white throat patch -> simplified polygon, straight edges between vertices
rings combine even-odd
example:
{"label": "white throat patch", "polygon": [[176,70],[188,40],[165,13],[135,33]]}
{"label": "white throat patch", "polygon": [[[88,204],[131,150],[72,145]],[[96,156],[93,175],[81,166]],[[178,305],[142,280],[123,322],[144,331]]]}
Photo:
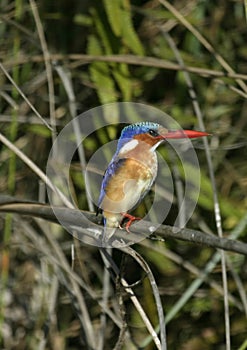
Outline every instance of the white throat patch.
{"label": "white throat patch", "polygon": [[138,145],[139,141],[135,139],[134,139],[130,141],[129,141],[120,149],[119,154],[123,154],[132,150]]}
{"label": "white throat patch", "polygon": [[163,139],[161,140],[155,144],[155,145],[151,147],[150,151],[153,152],[154,152],[159,145],[163,142],[165,141]]}

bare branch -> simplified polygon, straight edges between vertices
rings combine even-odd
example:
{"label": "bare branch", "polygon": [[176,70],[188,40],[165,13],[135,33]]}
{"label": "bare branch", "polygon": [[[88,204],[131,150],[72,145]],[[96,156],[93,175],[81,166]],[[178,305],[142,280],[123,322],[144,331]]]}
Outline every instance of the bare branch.
{"label": "bare branch", "polygon": [[[225,238],[221,238],[217,236],[192,229],[183,228],[181,229],[166,225],[160,225],[155,234],[158,236],[165,238],[170,238],[189,242],[233,252],[245,255],[247,255],[247,244],[239,241]],[[0,196],[0,212],[9,212],[42,218],[49,221],[58,223],[58,220],[54,213],[53,208],[48,205],[36,202],[26,201],[7,196]],[[59,217],[63,217],[63,222],[74,226],[78,226],[82,230],[89,235],[90,233],[88,225],[88,220],[92,221],[92,226],[100,223],[100,217],[96,217],[95,213],[60,207],[56,207],[56,213],[59,213]],[[145,238],[144,232],[148,232],[152,233],[154,224],[143,220],[136,225],[135,224],[131,227],[133,233],[137,233]],[[116,230],[116,237],[122,237],[127,234],[121,230]]]}

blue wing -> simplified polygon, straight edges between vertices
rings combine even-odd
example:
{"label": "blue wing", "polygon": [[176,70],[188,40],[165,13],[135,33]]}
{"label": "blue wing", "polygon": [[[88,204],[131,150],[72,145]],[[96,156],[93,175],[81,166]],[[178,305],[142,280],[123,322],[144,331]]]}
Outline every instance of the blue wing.
{"label": "blue wing", "polygon": [[106,170],[102,181],[100,195],[98,201],[98,206],[100,209],[100,206],[105,195],[105,191],[108,184],[111,179],[116,173],[119,168],[125,163],[126,159],[122,158],[121,159],[117,156],[115,155],[112,160],[109,164]]}

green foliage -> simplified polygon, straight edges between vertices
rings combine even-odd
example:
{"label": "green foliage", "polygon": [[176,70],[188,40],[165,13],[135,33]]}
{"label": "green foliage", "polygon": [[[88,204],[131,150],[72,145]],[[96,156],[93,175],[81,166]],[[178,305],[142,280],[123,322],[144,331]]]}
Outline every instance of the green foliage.
{"label": "green foliage", "polygon": [[[104,104],[111,102],[115,102],[117,99],[114,82],[111,76],[110,68],[108,64],[101,62],[94,62],[90,67],[91,78],[95,85],[101,103]],[[100,44],[100,41],[93,34],[89,38],[88,50],[88,54],[97,55],[103,54]]]}
{"label": "green foliage", "polygon": [[121,18],[122,8],[122,1],[120,0],[113,1],[107,0],[102,1],[104,2],[105,10],[107,14],[108,20],[110,24],[112,30],[115,35],[115,36],[120,37],[123,31],[122,28],[122,23],[120,19]]}
{"label": "green foliage", "polygon": [[42,125],[39,125],[35,124],[37,125],[32,125],[28,126],[27,130],[31,133],[35,135],[35,134],[45,138],[50,138],[51,136],[51,131],[46,127]]}
{"label": "green foliage", "polygon": [[[134,29],[131,17],[131,11],[126,1],[116,1],[114,2],[107,0],[105,2],[105,7],[106,15],[101,8],[91,8],[91,13],[94,20],[95,28],[95,35],[89,35],[87,53],[93,55],[109,55],[118,53],[123,54],[129,51],[142,56],[144,53],[143,47]],[[119,63],[117,64],[113,62],[109,64],[104,62],[96,62],[91,64],[90,68],[91,76],[101,103],[113,102],[119,100],[119,88],[121,95],[121,99],[124,101],[130,101],[133,94],[133,85],[129,71],[128,65],[124,63]]]}

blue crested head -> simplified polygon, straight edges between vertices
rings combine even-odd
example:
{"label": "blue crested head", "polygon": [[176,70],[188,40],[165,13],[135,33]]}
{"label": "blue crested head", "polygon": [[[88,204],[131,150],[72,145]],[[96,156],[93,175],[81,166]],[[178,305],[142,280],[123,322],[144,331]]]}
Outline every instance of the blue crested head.
{"label": "blue crested head", "polygon": [[119,151],[123,145],[135,136],[135,135],[144,134],[150,131],[151,128],[153,130],[157,132],[160,126],[158,123],[148,122],[137,122],[139,123],[132,124],[127,126],[122,130],[120,138],[118,142],[117,152],[118,151]]}
{"label": "blue crested head", "polygon": [[121,138],[131,138],[136,135],[144,133],[146,133],[151,129],[156,130],[154,131],[158,130],[159,126],[161,126],[157,123],[149,122],[137,122],[139,123],[132,124],[127,126],[122,130],[120,139]]}

